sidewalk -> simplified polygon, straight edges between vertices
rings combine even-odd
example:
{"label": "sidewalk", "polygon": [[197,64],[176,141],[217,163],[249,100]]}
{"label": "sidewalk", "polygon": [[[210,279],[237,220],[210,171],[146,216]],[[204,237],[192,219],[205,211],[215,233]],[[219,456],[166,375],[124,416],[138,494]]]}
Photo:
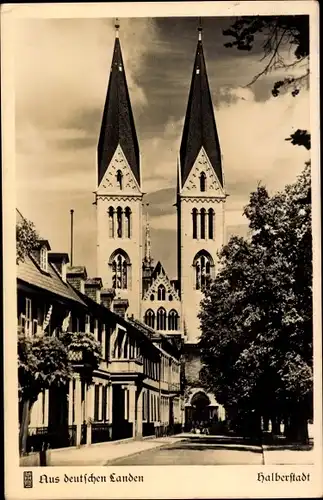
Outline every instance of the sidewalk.
{"label": "sidewalk", "polygon": [[309,445],[309,446],[298,447],[296,446],[288,446],[262,445],[263,453],[264,465],[310,465],[315,463],[314,447]]}
{"label": "sidewalk", "polygon": [[[87,446],[65,448],[49,450],[46,453],[47,466],[86,466],[93,465],[100,466],[105,465],[109,462],[117,459],[145,451],[162,447],[173,443],[183,439],[182,435],[158,438],[149,438],[137,440],[132,439],[126,440],[94,444]],[[20,458],[20,466],[36,466],[40,465],[39,460],[39,453],[35,453],[28,456]]]}

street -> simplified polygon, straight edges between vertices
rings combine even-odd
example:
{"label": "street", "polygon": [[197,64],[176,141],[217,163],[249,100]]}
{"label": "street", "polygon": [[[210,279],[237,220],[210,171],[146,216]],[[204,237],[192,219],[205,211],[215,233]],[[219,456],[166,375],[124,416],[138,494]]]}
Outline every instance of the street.
{"label": "street", "polygon": [[106,462],[106,465],[134,465],[138,466],[145,465],[243,465],[247,464],[258,465],[263,465],[263,455],[261,446],[240,438],[233,438],[218,436],[197,436],[193,435],[182,440],[156,448],[131,455],[131,456],[119,458],[115,460]]}

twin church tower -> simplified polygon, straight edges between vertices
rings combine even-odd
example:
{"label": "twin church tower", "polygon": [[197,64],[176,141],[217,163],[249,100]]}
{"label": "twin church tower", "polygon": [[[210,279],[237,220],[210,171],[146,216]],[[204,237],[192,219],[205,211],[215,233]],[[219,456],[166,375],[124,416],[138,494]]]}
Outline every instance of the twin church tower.
{"label": "twin church tower", "polygon": [[97,223],[97,273],[102,277],[104,288],[114,288],[117,299],[129,304],[127,314],[142,321],[155,330],[167,335],[181,335],[187,343],[195,344],[200,334],[199,321],[197,317],[203,289],[209,278],[215,275],[217,266],[217,252],[224,243],[224,209],[226,197],[225,193],[220,148],[203,51],[202,32],[200,27],[181,144],[177,162],[174,157],[174,176],[177,175],[177,250],[178,272],[177,280],[170,280],[160,262],[154,264],[152,259],[149,224],[143,213],[143,196],[140,152],[126,78],[119,36],[119,27],[117,24],[111,69],[98,146],[98,169],[96,197]]}

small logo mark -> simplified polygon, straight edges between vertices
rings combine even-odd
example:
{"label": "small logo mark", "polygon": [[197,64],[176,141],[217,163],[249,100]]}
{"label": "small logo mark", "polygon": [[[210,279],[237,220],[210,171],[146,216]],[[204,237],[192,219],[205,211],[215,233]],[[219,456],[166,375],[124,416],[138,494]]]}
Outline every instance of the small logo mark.
{"label": "small logo mark", "polygon": [[24,484],[24,488],[33,488],[33,472],[31,471],[24,471],[23,476]]}

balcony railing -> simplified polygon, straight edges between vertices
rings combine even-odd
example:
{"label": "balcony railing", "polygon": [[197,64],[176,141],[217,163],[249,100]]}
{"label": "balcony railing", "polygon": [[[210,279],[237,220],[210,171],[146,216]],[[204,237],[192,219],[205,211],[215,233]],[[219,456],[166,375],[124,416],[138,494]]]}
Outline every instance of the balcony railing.
{"label": "balcony railing", "polygon": [[126,374],[143,374],[143,365],[140,359],[129,359],[125,358],[127,359],[112,359],[110,360],[109,369],[112,375],[113,374],[121,373]]}

